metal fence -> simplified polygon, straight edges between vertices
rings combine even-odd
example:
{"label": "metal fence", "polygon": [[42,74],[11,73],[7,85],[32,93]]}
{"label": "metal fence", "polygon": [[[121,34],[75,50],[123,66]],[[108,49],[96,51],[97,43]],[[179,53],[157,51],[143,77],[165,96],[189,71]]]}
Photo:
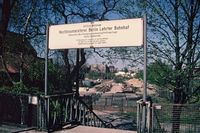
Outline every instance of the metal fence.
{"label": "metal fence", "polygon": [[78,97],[77,97],[73,94],[62,94],[60,95],[55,95],[41,96],[38,100],[38,129],[51,131],[61,129],[65,126],[71,124],[79,124],[87,126],[102,127],[113,128],[112,124],[108,123],[107,123],[97,116],[89,106]]}
{"label": "metal fence", "polygon": [[165,133],[163,132],[169,133],[173,132],[186,133],[199,133],[200,131],[200,105],[188,104],[181,105],[179,104],[153,104],[152,113],[152,129],[153,133]]}
{"label": "metal fence", "polygon": [[128,112],[132,112],[134,109],[136,113],[137,100],[140,98],[136,97],[133,97],[132,94],[126,93],[118,93],[114,94],[108,93],[110,94],[97,95],[99,94],[93,95],[91,95],[90,98],[92,101],[92,105],[95,110],[106,110],[113,111]]}
{"label": "metal fence", "polygon": [[145,104],[141,101],[137,101],[137,111],[135,107],[136,103],[136,99],[127,97],[123,94],[112,95],[103,97],[100,98],[96,96],[89,100],[92,107],[89,106],[81,99],[72,94],[53,95],[43,96],[38,96],[35,100],[33,96],[20,94],[21,95],[11,94],[6,94],[0,93],[0,122],[11,123],[30,126],[38,126],[38,129],[52,129],[59,128],[66,124],[74,121],[80,124],[89,126],[102,127],[113,127],[113,125],[104,121],[97,116],[93,111],[91,107],[95,108],[100,107],[100,109],[104,110],[108,108],[111,109],[118,109],[118,111],[125,112],[131,111],[132,112],[137,112],[137,127],[138,133],[142,132],[141,131],[142,119],[142,114],[144,108],[146,111],[146,127],[145,132],[152,133],[200,133],[200,105],[194,104],[174,104],[154,103],[146,102]]}
{"label": "metal fence", "polygon": [[52,131],[56,130],[61,129],[67,125],[79,125],[79,124],[87,126],[101,127],[114,128],[112,124],[104,121],[93,112],[92,108],[85,103],[80,97],[78,97],[71,93],[55,95],[39,96],[32,96],[28,94],[18,94],[4,93],[0,93],[0,124],[9,124],[18,126],[29,127],[37,127],[38,130],[45,130]]}
{"label": "metal fence", "polygon": [[194,104],[168,104],[160,103],[162,104],[153,103],[151,107],[150,101],[144,104],[142,101],[138,101],[137,112],[137,129],[138,133],[142,133],[142,126],[141,128],[142,122],[142,114],[144,107],[146,111],[146,125],[145,132],[150,133],[199,133],[200,131],[200,105]]}

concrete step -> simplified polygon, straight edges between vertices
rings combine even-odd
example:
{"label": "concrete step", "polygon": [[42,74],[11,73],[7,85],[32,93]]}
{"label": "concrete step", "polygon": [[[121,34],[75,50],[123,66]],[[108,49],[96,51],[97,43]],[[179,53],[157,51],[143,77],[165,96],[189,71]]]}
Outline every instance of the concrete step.
{"label": "concrete step", "polygon": [[[59,131],[53,132],[56,133],[138,133],[135,131],[119,130],[115,129],[101,128],[92,127],[86,126],[78,126],[70,129],[66,129]],[[23,132],[20,133],[46,133],[44,132],[33,130],[29,131]]]}

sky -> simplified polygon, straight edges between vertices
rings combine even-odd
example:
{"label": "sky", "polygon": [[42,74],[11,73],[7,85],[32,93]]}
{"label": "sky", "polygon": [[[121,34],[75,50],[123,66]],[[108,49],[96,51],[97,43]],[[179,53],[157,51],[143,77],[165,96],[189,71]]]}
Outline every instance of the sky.
{"label": "sky", "polygon": [[122,60],[118,60],[118,62],[112,63],[113,64],[108,63],[108,61],[104,58],[101,57],[97,55],[93,55],[95,56],[92,56],[88,58],[86,63],[91,64],[103,64],[103,62],[107,62],[106,64],[109,66],[115,66],[115,68],[118,68],[116,69],[121,70],[126,67],[127,68],[130,64],[131,66],[130,62]]}

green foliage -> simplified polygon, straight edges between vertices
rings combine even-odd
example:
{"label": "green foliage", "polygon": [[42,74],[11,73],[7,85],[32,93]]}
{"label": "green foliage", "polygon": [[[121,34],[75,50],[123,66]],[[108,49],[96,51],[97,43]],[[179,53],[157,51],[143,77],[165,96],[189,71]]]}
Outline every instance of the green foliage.
{"label": "green foliage", "polygon": [[124,83],[124,80],[125,82],[128,78],[129,80],[129,78],[121,76],[114,76],[114,81],[117,83]]}
{"label": "green foliage", "polygon": [[28,88],[23,84],[19,82],[15,84],[11,87],[2,87],[0,88],[0,92],[11,93],[18,93],[16,94],[20,93],[24,93],[28,91]]}
{"label": "green foliage", "polygon": [[39,80],[43,80],[44,78],[44,61],[37,61],[33,63],[28,70],[28,75],[31,79],[32,80],[36,79]]}
{"label": "green foliage", "polygon": [[112,79],[117,83],[122,83],[127,80],[130,79],[130,78],[122,76],[117,76],[113,73],[109,72],[110,73],[101,73],[92,71],[88,73],[87,73],[85,77],[89,79],[97,80],[98,79]]}
{"label": "green foliage", "polygon": [[101,76],[101,74],[97,72],[91,71],[85,75],[87,77],[85,78],[94,79],[95,80],[100,78]]}
{"label": "green foliage", "polygon": [[85,75],[86,78],[95,80],[100,79],[113,79],[114,75],[115,74],[110,72],[106,73],[102,73],[93,71],[91,71]]}
{"label": "green foliage", "polygon": [[19,94],[23,93],[30,94],[37,94],[35,95],[40,94],[42,93],[40,92],[39,92],[37,88],[33,87],[29,88],[24,85],[23,83],[18,82],[16,83],[11,87],[2,87],[4,86],[0,87],[0,93],[10,93]]}
{"label": "green foliage", "polygon": [[113,79],[115,75],[113,74],[115,73],[110,72],[108,74],[107,72],[105,76],[106,78],[107,79]]}
{"label": "green foliage", "polygon": [[[50,62],[48,64],[48,83],[49,91],[52,92],[55,90],[58,90],[65,87],[63,87],[65,84],[65,77],[63,71],[61,67]],[[44,61],[37,61],[33,63],[28,70],[27,75],[32,81],[42,81],[40,82],[44,83],[45,76],[44,69]]]}
{"label": "green foliage", "polygon": [[61,107],[61,105],[58,100],[54,101],[51,101],[50,104],[51,109],[52,113],[50,115],[51,119],[53,119],[53,123],[57,122],[56,121],[56,117],[57,119],[62,112]]}
{"label": "green foliage", "polygon": [[136,73],[135,77],[139,79],[143,79],[143,70],[140,70]]}
{"label": "green foliage", "polygon": [[[171,66],[167,65],[167,64],[160,61],[156,61],[156,62],[150,64],[147,68],[147,75],[148,83],[154,84],[160,86],[165,86],[169,85],[169,82],[173,82],[171,80],[174,72]],[[140,71],[136,74],[137,79],[138,78],[143,79],[143,71],[142,70]]]}

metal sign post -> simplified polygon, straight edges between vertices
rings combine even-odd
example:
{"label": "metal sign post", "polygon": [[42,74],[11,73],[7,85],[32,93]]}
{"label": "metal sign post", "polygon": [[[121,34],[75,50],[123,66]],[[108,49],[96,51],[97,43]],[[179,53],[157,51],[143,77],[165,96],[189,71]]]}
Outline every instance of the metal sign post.
{"label": "metal sign post", "polygon": [[144,25],[143,29],[144,28],[143,36],[143,40],[144,56],[144,62],[143,79],[144,77],[143,82],[143,106],[142,121],[142,133],[145,133],[146,127],[146,105],[147,89],[147,26],[146,28],[147,23],[146,25],[147,21],[146,23],[147,18],[145,13],[144,18]]}
{"label": "metal sign post", "polygon": [[46,41],[45,56],[45,110],[46,114],[45,115],[44,113],[45,117],[43,115],[43,118],[46,118],[46,125],[48,129],[49,121],[49,101],[46,97],[48,94],[48,61],[49,47],[48,49],[49,45],[48,46],[49,42],[49,26],[47,23],[46,30]]}
{"label": "metal sign post", "polygon": [[48,58],[49,50],[48,46],[49,34],[49,25],[47,25],[46,28],[46,41],[45,54],[45,97],[48,93],[48,83],[47,85],[48,80],[47,75],[48,77]]}

